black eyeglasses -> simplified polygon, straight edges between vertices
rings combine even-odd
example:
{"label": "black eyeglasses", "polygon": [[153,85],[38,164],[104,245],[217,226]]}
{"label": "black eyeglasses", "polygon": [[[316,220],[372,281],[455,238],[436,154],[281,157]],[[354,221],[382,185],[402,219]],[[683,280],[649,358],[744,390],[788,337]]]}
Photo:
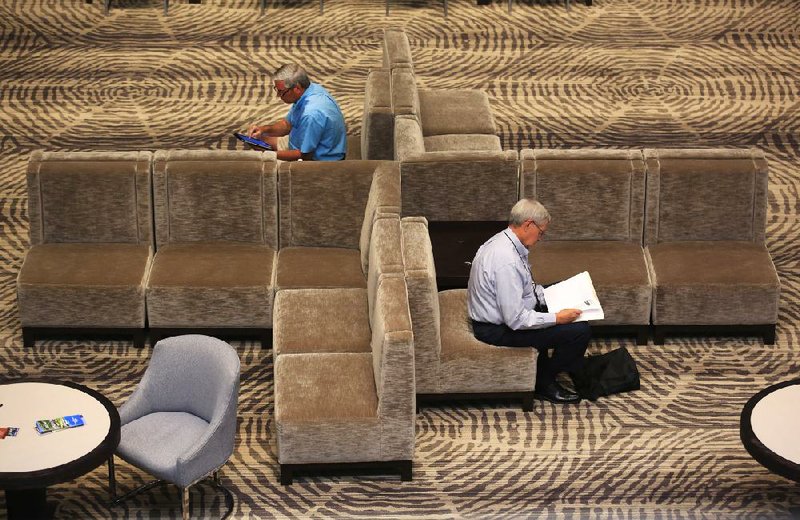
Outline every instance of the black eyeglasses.
{"label": "black eyeglasses", "polygon": [[277,94],[278,96],[282,98],[288,91],[293,90],[291,89],[295,87],[288,87],[282,90],[277,88],[279,87],[273,85],[273,89]]}
{"label": "black eyeglasses", "polygon": [[539,237],[540,239],[544,239],[546,233],[545,230],[540,227],[535,221],[531,220],[529,221],[538,229],[539,233]]}

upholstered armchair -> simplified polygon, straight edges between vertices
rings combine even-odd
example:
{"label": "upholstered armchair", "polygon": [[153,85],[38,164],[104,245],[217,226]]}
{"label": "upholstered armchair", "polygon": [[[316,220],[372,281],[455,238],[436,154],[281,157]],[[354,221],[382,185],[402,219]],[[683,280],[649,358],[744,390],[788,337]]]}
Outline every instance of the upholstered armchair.
{"label": "upholstered armchair", "polygon": [[538,283],[549,284],[568,278],[583,271],[589,272],[604,310],[605,319],[592,322],[593,334],[634,334],[639,344],[648,344],[652,287],[642,243],[645,207],[645,168],[641,150],[555,150],[539,149],[521,151],[521,191],[523,196],[536,198],[547,208],[553,219],[548,229],[547,238],[532,249],[530,257],[534,276]]}
{"label": "upholstered armchair", "polygon": [[171,483],[181,488],[183,519],[189,519],[189,487],[209,476],[213,476],[213,484],[225,491],[229,514],[233,506],[233,496],[220,485],[219,471],[233,453],[236,433],[240,364],[236,351],[228,344],[215,338],[198,335],[186,335],[164,339],[156,344],[148,367],[139,385],[119,410],[121,422],[121,439],[116,454],[125,461],[159,478],[121,497],[116,497],[115,468],[113,458],[109,459],[110,490],[115,504],[162,483]]}
{"label": "upholstered armchair", "polygon": [[195,332],[229,336],[255,336],[267,345],[271,340],[274,265],[278,246],[276,161],[274,152],[238,151],[175,151],[156,152],[154,173],[155,225],[158,251],[155,257],[147,289],[148,320],[153,341],[167,335]]}
{"label": "upholstered armchair", "polygon": [[644,236],[651,278],[654,283],[652,317],[656,344],[662,343],[667,335],[745,334],[762,336],[765,343],[774,344],[780,293],[780,282],[765,242],[768,189],[768,170],[764,153],[758,150],[714,149],[679,150],[649,149],[644,151],[647,170],[647,217]]}
{"label": "upholstered armchair", "polygon": [[371,231],[374,221],[384,214],[399,214],[400,197],[399,173],[397,164],[389,161],[340,161],[336,162],[286,162],[281,164],[279,193],[280,209],[280,247],[276,270],[276,289],[349,287],[366,288],[367,281]]}
{"label": "upholstered armchair", "polygon": [[70,335],[91,333],[132,335],[136,346],[144,346],[145,308],[145,288],[153,254],[151,190],[151,152],[48,152],[36,151],[31,155],[27,170],[30,243],[17,279],[18,308],[25,346],[32,346],[37,337]]}
{"label": "upholstered armchair", "polygon": [[418,403],[446,400],[482,398],[500,398],[521,399],[524,412],[533,410],[533,394],[536,377],[537,350],[492,346],[475,339],[467,312],[467,290],[459,289],[437,292],[436,273],[426,219],[419,217],[402,218],[403,253],[411,319],[414,335],[416,392]]}
{"label": "upholstered armchair", "polygon": [[[411,480],[415,438],[414,349],[405,282],[402,273],[388,273],[380,276],[374,292],[372,312],[362,307],[362,312],[368,315],[370,350],[365,352],[340,352],[282,353],[277,356],[274,366],[275,395],[274,400],[276,430],[281,484],[291,484],[295,475],[329,469],[357,471],[363,468],[400,473],[402,480]],[[331,316],[336,315],[337,309],[330,309]]]}

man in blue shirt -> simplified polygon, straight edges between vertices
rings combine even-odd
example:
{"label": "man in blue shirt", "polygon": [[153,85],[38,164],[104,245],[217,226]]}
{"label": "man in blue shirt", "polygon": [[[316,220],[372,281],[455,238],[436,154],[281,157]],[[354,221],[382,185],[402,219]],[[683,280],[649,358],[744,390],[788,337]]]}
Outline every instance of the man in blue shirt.
{"label": "man in blue shirt", "polygon": [[[249,136],[268,142],[277,152],[277,158],[284,161],[307,160],[331,161],[344,159],[347,147],[346,128],[342,113],[337,103],[323,86],[310,81],[305,70],[297,64],[288,64],[280,67],[273,76],[273,89],[282,101],[292,105],[286,117],[268,125],[262,126],[252,125],[247,132]],[[289,135],[288,145],[277,138]]]}
{"label": "man in blue shirt", "polygon": [[[542,285],[535,283],[528,259],[529,249],[545,236],[551,217],[542,204],[530,197],[517,202],[511,210],[508,228],[495,235],[480,247],[472,263],[468,288],[468,312],[472,322],[474,335],[480,341],[498,346],[521,347],[532,347],[539,350],[535,396],[559,404],[576,403],[580,396],[557,383],[556,376],[561,372],[573,372],[581,367],[591,334],[588,322],[575,322],[582,312],[576,309],[565,309],[555,313],[548,312]],[[553,357],[548,357],[548,349],[553,349]]]}

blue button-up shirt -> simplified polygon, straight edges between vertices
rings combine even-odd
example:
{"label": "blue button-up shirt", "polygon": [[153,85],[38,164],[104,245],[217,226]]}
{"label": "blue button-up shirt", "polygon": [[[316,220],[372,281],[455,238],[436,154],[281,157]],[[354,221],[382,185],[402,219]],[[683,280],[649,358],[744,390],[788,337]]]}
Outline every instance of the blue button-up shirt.
{"label": "blue button-up shirt", "polygon": [[534,284],[528,264],[528,251],[511,229],[507,229],[495,235],[480,247],[472,263],[468,288],[468,312],[471,319],[485,323],[504,324],[514,330],[544,328],[556,324],[556,313],[542,313],[534,310],[537,300],[544,306],[545,302],[543,286]]}
{"label": "blue button-up shirt", "polygon": [[318,84],[312,82],[298,100],[293,103],[286,117],[291,126],[289,137],[289,148],[299,150],[305,154],[313,152],[313,160],[340,160],[344,158],[347,148],[346,127],[342,113],[338,105],[325,88]]}

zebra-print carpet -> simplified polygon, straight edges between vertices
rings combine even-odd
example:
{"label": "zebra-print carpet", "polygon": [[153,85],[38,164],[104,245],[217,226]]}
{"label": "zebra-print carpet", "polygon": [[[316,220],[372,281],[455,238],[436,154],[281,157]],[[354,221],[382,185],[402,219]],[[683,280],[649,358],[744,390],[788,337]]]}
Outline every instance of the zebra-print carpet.
{"label": "zebra-print carpet", "polygon": [[[25,165],[31,149],[73,149],[234,148],[231,131],[280,116],[287,109],[271,95],[263,74],[285,61],[301,61],[340,101],[351,132],[359,131],[366,71],[379,64],[381,29],[392,24],[405,27],[410,36],[420,83],[426,87],[464,87],[488,90],[505,147],[641,147],[756,146],[766,151],[770,167],[768,243],[783,284],[777,343],[766,347],[757,339],[671,339],[663,346],[636,346],[628,341],[594,341],[594,353],[624,343],[640,363],[642,391],[567,408],[538,403],[531,414],[509,404],[427,408],[419,415],[413,482],[377,476],[305,478],[288,487],[279,486],[272,423],[272,365],[270,353],[251,341],[236,343],[243,365],[237,450],[222,476],[236,496],[235,517],[454,517],[593,516],[615,518],[721,516],[782,517],[800,504],[800,486],[768,472],[747,455],[738,438],[739,413],[747,399],[765,386],[799,376],[800,248],[797,241],[800,138],[800,11],[795,0],[595,0],[593,5],[516,1],[509,17],[505,2],[479,8],[470,0],[450,1],[449,17],[444,20],[440,1],[393,0],[388,18],[382,2],[328,0],[321,16],[318,2],[271,1],[265,15],[259,15],[258,0],[203,0],[202,6],[174,1],[166,18],[157,0],[115,0],[107,17],[98,2],[86,4],[79,0],[1,0],[0,5],[0,309],[0,379],[43,376],[74,380],[95,387],[121,405],[143,373],[150,353],[120,342],[42,342],[23,350],[15,304],[15,280],[27,243]],[[162,518],[178,516],[180,498],[175,488],[162,488],[111,510],[106,504],[106,470],[101,468],[76,481],[51,488],[59,518],[119,517]],[[192,498],[193,517],[218,518],[223,500],[211,487],[199,486]],[[140,483],[147,476],[122,463],[116,469],[123,490]]]}

